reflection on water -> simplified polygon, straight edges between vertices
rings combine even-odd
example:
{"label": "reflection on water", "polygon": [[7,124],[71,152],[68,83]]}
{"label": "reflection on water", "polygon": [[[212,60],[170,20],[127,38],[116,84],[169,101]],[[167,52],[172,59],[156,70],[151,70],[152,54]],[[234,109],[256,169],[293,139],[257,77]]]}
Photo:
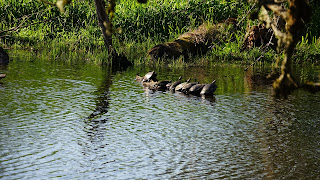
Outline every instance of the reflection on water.
{"label": "reflection on water", "polygon": [[[151,69],[133,68],[123,72],[113,72],[109,68],[82,63],[77,64],[69,63],[40,61],[26,62],[16,59],[6,68],[0,66],[0,72],[8,74],[0,86],[0,137],[0,178],[5,179],[139,179],[287,179],[320,179],[320,120],[318,111],[320,107],[320,95],[297,91],[284,100],[275,99],[271,95],[272,90],[269,82],[263,80],[264,68],[252,69],[246,73],[240,66],[224,65],[211,65],[206,68],[170,69],[157,69],[159,79],[177,79],[180,75],[185,78],[195,78],[201,83],[207,83],[216,78],[218,87],[215,98],[205,99],[200,97],[165,91],[146,91],[140,84],[135,82],[135,73],[146,73]],[[296,73],[302,75],[303,80],[317,80],[320,71],[318,67],[299,68]]]}

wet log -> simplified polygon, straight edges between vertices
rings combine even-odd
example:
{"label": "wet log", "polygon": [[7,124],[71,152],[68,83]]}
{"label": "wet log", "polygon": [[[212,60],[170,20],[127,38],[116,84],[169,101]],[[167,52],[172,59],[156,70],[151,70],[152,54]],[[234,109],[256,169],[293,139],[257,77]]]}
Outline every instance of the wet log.
{"label": "wet log", "polygon": [[154,60],[157,60],[161,58],[170,59],[175,59],[181,57],[179,56],[184,56],[185,59],[189,59],[189,55],[200,55],[205,53],[210,50],[213,44],[218,44],[221,42],[226,41],[226,39],[230,37],[231,34],[235,28],[236,20],[231,18],[223,23],[215,24],[203,24],[193,31],[188,32],[181,35],[173,42],[168,42],[157,45],[149,50],[148,53],[149,57]]}

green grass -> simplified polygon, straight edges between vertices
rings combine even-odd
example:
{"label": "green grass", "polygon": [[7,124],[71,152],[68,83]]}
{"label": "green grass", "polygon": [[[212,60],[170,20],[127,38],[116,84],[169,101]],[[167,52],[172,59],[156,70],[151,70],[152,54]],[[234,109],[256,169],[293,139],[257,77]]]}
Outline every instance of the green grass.
{"label": "green grass", "polygon": [[130,39],[134,38],[140,40],[145,40],[145,38],[152,37],[163,41],[177,36],[175,34],[181,34],[187,31],[191,28],[201,25],[204,21],[215,22],[215,23],[223,20],[229,17],[237,17],[237,10],[245,6],[238,1],[216,1],[188,0],[190,1],[182,0],[169,1],[151,0],[145,5],[138,4],[136,1],[124,1],[122,0],[117,7],[115,19],[115,27],[119,27],[123,29],[123,32],[120,36],[121,39]]}
{"label": "green grass", "polygon": [[[105,49],[101,33],[96,20],[94,4],[90,1],[75,1],[66,7],[66,14],[60,13],[57,8],[53,8],[43,4],[36,0],[26,0],[22,1],[14,0],[4,0],[0,2],[0,14],[5,14],[0,20],[0,32],[15,27],[19,26],[21,22],[25,20],[25,23],[20,26],[27,26],[16,31],[0,33],[0,45],[12,49],[23,49],[32,54],[43,58],[92,61],[92,62],[101,63],[107,60],[108,55]],[[245,1],[227,0],[212,0],[208,1],[198,0],[151,0],[146,4],[139,4],[135,1],[118,0],[114,22],[115,31],[114,36],[114,46],[118,52],[126,55],[128,59],[136,64],[147,64],[168,65],[168,61],[160,60],[157,62],[152,62],[146,58],[146,53],[149,49],[157,44],[173,40],[183,33],[195,28],[205,21],[213,23],[221,22],[230,16],[241,20],[252,6]],[[176,60],[170,61],[169,66],[183,66],[187,63],[192,64],[202,64],[207,62],[224,61],[240,63],[251,63],[262,54],[258,47],[250,51],[240,52],[240,48],[244,37],[247,23],[246,18],[240,25],[240,31],[234,34],[237,40],[214,45],[211,51],[203,57],[193,57],[188,63],[182,58]],[[318,18],[314,18],[308,27],[308,34],[297,47],[297,52],[294,57],[299,62],[305,59],[312,59],[309,61],[316,62],[319,60],[319,45],[316,41],[315,35],[319,35],[318,29]],[[265,52],[263,60],[269,62],[273,61],[274,53],[272,50]],[[314,5],[314,9],[320,9],[318,1],[311,1]],[[316,16],[320,11],[314,11]]]}

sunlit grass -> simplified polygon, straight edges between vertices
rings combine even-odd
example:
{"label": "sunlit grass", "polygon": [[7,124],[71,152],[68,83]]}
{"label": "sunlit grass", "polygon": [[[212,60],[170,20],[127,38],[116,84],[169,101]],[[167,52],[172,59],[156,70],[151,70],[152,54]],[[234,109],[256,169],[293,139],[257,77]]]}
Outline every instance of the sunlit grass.
{"label": "sunlit grass", "polygon": [[[191,57],[188,61],[182,57],[176,60],[160,60],[154,63],[146,57],[146,52],[155,45],[165,42],[172,41],[180,35],[195,28],[204,22],[216,23],[231,17],[242,19],[252,5],[240,1],[230,0],[232,1],[215,0],[211,1],[195,0],[149,0],[147,4],[140,4],[135,1],[118,0],[114,22],[115,28],[113,44],[118,53],[125,54],[129,60],[138,65],[150,64],[154,65],[175,66],[198,65],[218,61],[222,62],[226,61],[240,63],[250,63],[260,56],[262,52],[258,47],[250,51],[240,52],[241,47],[245,32],[247,23],[245,19],[240,25],[240,30],[234,34],[235,40],[213,45],[211,50],[204,56]],[[15,31],[0,34],[0,46],[4,45],[13,49],[23,49],[37,56],[48,57],[55,60],[59,59],[70,60],[82,60],[100,63],[107,61],[108,55],[101,36],[101,32],[98,26],[95,14],[95,10],[93,1],[75,1],[66,7],[66,14],[62,14],[55,8],[50,7],[43,4],[38,1],[32,0],[16,1],[18,0],[5,0],[0,2],[0,14],[6,14],[0,20],[0,31],[7,30],[20,25],[26,27],[20,28]],[[301,40],[297,47],[297,52],[294,57],[299,62],[309,59],[313,62],[319,61],[319,43],[316,38],[310,35]],[[263,61],[273,62],[275,52],[269,50],[264,54]],[[24,24],[20,24],[24,20],[26,20]]]}

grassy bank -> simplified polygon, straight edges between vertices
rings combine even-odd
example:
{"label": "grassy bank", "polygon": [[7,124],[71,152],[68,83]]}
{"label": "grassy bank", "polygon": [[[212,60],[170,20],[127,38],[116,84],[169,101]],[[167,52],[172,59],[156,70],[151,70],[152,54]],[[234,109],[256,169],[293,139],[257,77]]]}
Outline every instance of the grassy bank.
{"label": "grassy bank", "polygon": [[[32,55],[53,59],[66,59],[70,60],[74,59],[87,60],[99,63],[107,60],[107,55],[95,15],[95,11],[93,2],[81,1],[75,1],[66,7],[66,14],[61,14],[58,9],[47,6],[35,0],[26,0],[22,2],[15,0],[5,0],[0,2],[0,13],[5,15],[0,21],[0,40],[1,46],[12,49],[24,49]],[[145,57],[148,50],[155,45],[162,42],[171,41],[181,34],[195,28],[205,21],[215,23],[222,21],[229,17],[240,19],[244,17],[251,7],[251,5],[241,1],[237,1],[233,0],[229,1],[219,0],[205,1],[199,0],[151,0],[146,4],[141,5],[134,1],[119,0],[116,9],[116,13],[114,21],[114,26],[116,30],[114,34],[114,45],[119,53],[123,53],[132,61],[136,64],[149,64],[150,62]],[[261,52],[258,48],[245,52],[239,52],[248,23],[245,18],[240,24],[239,30],[235,35],[236,41],[230,41],[215,47],[204,57],[195,57],[190,60],[192,64],[203,63],[206,61],[235,61],[245,63],[250,63],[260,56]],[[315,63],[319,58],[320,51],[316,40],[312,36],[320,34],[317,30],[317,19],[314,17],[308,29],[309,38],[305,38],[298,46],[298,52],[295,57],[299,62],[302,59],[311,59]],[[272,61],[274,56],[274,52],[270,50],[265,53],[263,59],[266,61]],[[172,64],[184,63],[184,59],[177,59]],[[319,6],[316,1],[311,1],[317,9]],[[157,64],[164,64],[168,62],[158,61]],[[319,12],[315,10],[315,15]],[[12,30],[15,27],[19,28]]]}

